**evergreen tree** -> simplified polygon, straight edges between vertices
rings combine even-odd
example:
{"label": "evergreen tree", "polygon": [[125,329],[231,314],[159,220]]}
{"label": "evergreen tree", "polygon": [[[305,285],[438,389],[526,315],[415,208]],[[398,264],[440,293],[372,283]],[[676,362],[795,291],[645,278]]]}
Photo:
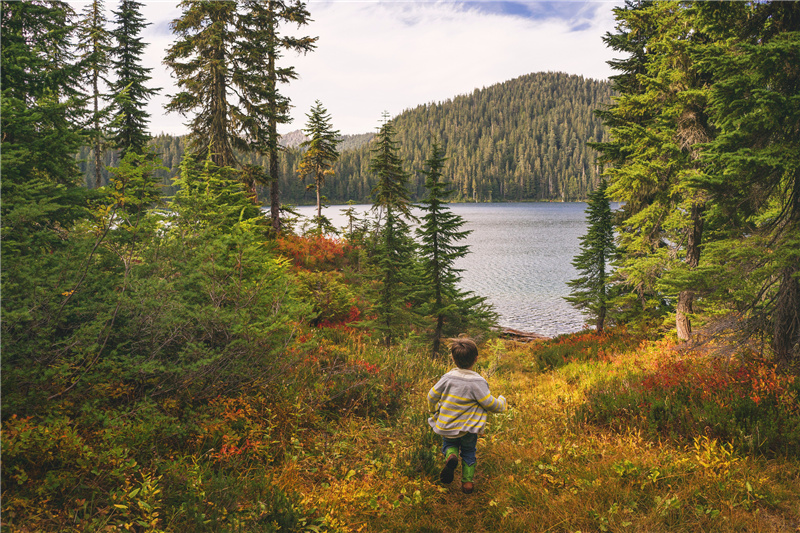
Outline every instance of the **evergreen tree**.
{"label": "evergreen tree", "polygon": [[698,183],[712,198],[710,214],[718,227],[716,241],[707,247],[708,264],[697,274],[706,284],[707,298],[721,305],[723,312],[737,317],[736,328],[747,336],[767,336],[778,359],[785,363],[800,361],[800,179],[800,102],[797,96],[800,85],[800,71],[794,67],[800,63],[800,4],[793,2],[747,2],[732,6],[696,5],[700,15],[699,29],[712,37],[696,54],[714,80],[710,90],[711,120],[719,132],[704,154],[711,167],[697,178]]}
{"label": "evergreen tree", "polygon": [[624,203],[618,223],[621,247],[624,251],[615,274],[629,291],[618,299],[620,307],[628,309],[635,320],[660,319],[674,309],[678,337],[686,341],[692,332],[689,317],[693,310],[695,288],[682,273],[698,267],[704,224],[704,195],[692,185],[694,176],[704,167],[699,155],[699,146],[710,138],[706,105],[706,80],[692,60],[692,48],[704,37],[692,28],[693,11],[679,2],[636,2],[615,10],[622,33],[606,37],[607,42],[631,54],[630,60],[611,63],[623,72],[613,80],[620,93],[613,106],[601,113],[611,131],[612,141],[593,145],[603,154],[602,161],[611,164],[604,174],[609,179],[609,196]]}
{"label": "evergreen tree", "polygon": [[151,78],[150,73],[152,69],[143,67],[141,61],[146,45],[140,36],[142,30],[148,26],[140,12],[142,4],[133,0],[122,0],[118,11],[114,11],[116,28],[111,32],[117,44],[113,52],[112,67],[117,78],[110,84],[110,91],[114,98],[116,106],[111,123],[111,137],[114,145],[120,152],[120,158],[124,158],[128,151],[142,154],[150,137],[148,130],[149,115],[145,108],[146,102],[161,89],[147,87],[147,83]]}
{"label": "evergreen tree", "polygon": [[83,70],[88,74],[88,80],[90,88],[90,96],[93,106],[91,133],[95,165],[93,183],[96,188],[102,186],[102,161],[105,144],[104,117],[106,113],[100,108],[100,101],[103,96],[100,90],[100,82],[108,83],[107,76],[110,65],[111,35],[106,28],[107,22],[104,12],[104,6],[102,0],[92,0],[85,8],[83,19],[78,27],[78,49],[82,53],[81,62]]}
{"label": "evergreen tree", "polygon": [[270,196],[270,210],[273,228],[280,231],[280,180],[279,157],[280,149],[277,125],[290,122],[290,100],[279,92],[278,85],[298,78],[294,67],[280,65],[280,60],[285,50],[304,54],[315,49],[315,37],[297,37],[281,35],[278,29],[289,24],[295,24],[298,28],[309,23],[310,17],[304,2],[279,0],[248,0],[243,4],[248,13],[240,19],[238,30],[240,37],[237,44],[237,53],[249,68],[238,71],[234,81],[241,89],[243,113],[241,121],[250,138],[250,150],[268,157]]}
{"label": "evergreen tree", "polygon": [[[89,200],[97,194],[78,185],[79,175],[74,156],[87,141],[81,132],[86,119],[85,98],[80,95],[81,72],[72,53],[75,27],[71,7],[64,2],[33,1],[29,2],[4,2],[0,11],[0,88],[0,129],[2,133],[0,165],[2,169],[0,213],[2,220],[2,321],[1,349],[3,390],[19,392],[19,406],[25,407],[30,396],[47,397],[48,391],[41,387],[45,373],[59,373],[54,361],[69,343],[70,334],[81,326],[65,308],[75,279],[87,256],[82,254],[85,239],[75,238],[75,224],[88,218]],[[3,407],[10,406],[4,391]]]}
{"label": "evergreen tree", "polygon": [[432,348],[434,356],[439,353],[441,341],[445,328],[445,321],[461,322],[467,316],[476,314],[472,308],[481,306],[485,299],[461,291],[457,288],[461,270],[454,267],[455,261],[468,253],[469,246],[455,244],[465,238],[472,232],[461,230],[465,222],[462,217],[451,212],[445,200],[454,192],[449,187],[449,183],[443,180],[442,170],[446,159],[442,150],[438,143],[434,142],[423,173],[426,177],[425,186],[429,194],[420,204],[419,208],[423,211],[422,222],[416,232],[420,242],[419,248],[423,277],[425,300],[424,313],[434,316],[436,323],[434,330]]}
{"label": "evergreen tree", "polygon": [[570,296],[564,298],[577,309],[585,311],[595,320],[596,331],[603,332],[609,303],[608,292],[609,281],[607,268],[615,258],[616,250],[614,239],[612,213],[609,201],[606,195],[607,185],[604,179],[596,190],[590,196],[587,208],[587,232],[581,239],[580,252],[574,259],[572,263],[581,276],[567,283],[573,289]]}
{"label": "evergreen tree", "polygon": [[[197,111],[191,123],[192,132],[190,148],[201,155],[210,150],[216,165],[242,167],[241,155],[248,153],[268,154],[272,192],[272,208],[273,226],[278,230],[279,223],[277,123],[288,122],[289,100],[277,92],[277,84],[296,78],[293,67],[277,67],[283,49],[307,51],[313,48],[314,38],[291,38],[278,35],[278,25],[286,23],[306,24],[308,15],[303,3],[288,4],[281,1],[256,2],[206,1],[183,1],[184,14],[171,25],[180,38],[168,51],[165,61],[175,72],[181,92],[173,97],[166,110],[185,113]],[[251,170],[239,175],[251,187],[250,196],[256,198],[255,180],[264,181],[263,173]]]}
{"label": "evergreen tree", "polygon": [[317,211],[316,220],[320,234],[323,233],[323,226],[330,226],[330,222],[324,223],[322,211],[321,189],[325,182],[326,176],[333,175],[333,165],[339,157],[338,146],[340,142],[338,130],[332,130],[331,117],[318,99],[308,116],[307,128],[303,130],[309,139],[300,144],[306,150],[301,160],[297,171],[301,181],[306,177],[311,177],[314,181],[313,187],[316,193],[316,201]]}
{"label": "evergreen tree", "polygon": [[394,139],[395,132],[387,114],[384,114],[384,121],[375,140],[369,169],[377,179],[377,184],[372,192],[373,204],[372,209],[377,212],[380,218],[380,225],[374,255],[374,262],[378,272],[380,287],[375,308],[378,315],[376,329],[382,333],[387,347],[391,345],[404,316],[408,316],[405,306],[410,289],[409,284],[413,262],[415,244],[411,238],[409,223],[412,219],[410,198],[407,186],[409,176],[402,166],[402,162],[397,153],[397,143]]}
{"label": "evergreen tree", "polygon": [[235,166],[234,146],[241,147],[246,145],[239,132],[239,125],[235,123],[229,97],[232,87],[231,79],[234,59],[231,51],[237,36],[233,26],[236,21],[237,4],[233,1],[194,1],[184,0],[180,5],[183,9],[182,17],[172,22],[172,29],[178,36],[178,40],[168,50],[164,62],[175,74],[180,92],[172,97],[166,108],[168,112],[176,111],[184,115],[195,110],[197,115],[190,121],[191,132],[190,149],[202,158],[210,151],[214,163],[219,167]]}
{"label": "evergreen tree", "polygon": [[5,2],[0,14],[2,26],[0,84],[2,88],[2,128],[3,186],[35,179],[42,179],[54,183],[73,185],[78,175],[74,157],[84,139],[81,134],[81,124],[85,123],[84,99],[80,90],[80,67],[75,61],[71,44],[75,29],[72,8],[64,2],[33,1],[29,2]]}

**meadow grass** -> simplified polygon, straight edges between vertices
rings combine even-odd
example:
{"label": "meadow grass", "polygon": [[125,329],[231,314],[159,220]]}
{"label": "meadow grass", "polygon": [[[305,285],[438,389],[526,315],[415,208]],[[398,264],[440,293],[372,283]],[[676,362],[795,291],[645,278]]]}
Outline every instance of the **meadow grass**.
{"label": "meadow grass", "polygon": [[[724,428],[711,424],[720,414],[750,402],[750,414],[784,412],[783,428],[796,422],[796,384],[790,375],[777,374],[759,362],[746,363],[759,372],[728,368],[726,376],[709,377],[715,361],[678,349],[668,341],[640,341],[621,332],[602,336],[584,333],[528,344],[495,339],[483,344],[476,370],[486,377],[494,394],[507,397],[509,412],[491,416],[485,434],[479,439],[476,491],[468,496],[460,491],[460,470],[451,486],[439,484],[440,440],[428,426],[427,391],[453,365],[445,359],[434,359],[413,339],[387,350],[355,330],[311,330],[297,341],[304,362],[292,370],[295,379],[280,390],[258,389],[192,406],[191,413],[171,398],[152,405],[152,412],[100,432],[68,420],[11,419],[3,427],[3,531],[184,531],[591,532],[798,531],[800,523],[800,465],[792,432],[756,448],[730,428],[748,431],[753,418],[735,419]],[[676,401],[667,426],[651,423],[652,409],[634,413],[636,402]],[[684,394],[687,384],[706,386],[697,395]]]}
{"label": "meadow grass", "polygon": [[[796,458],[754,456],[741,453],[728,444],[701,434],[689,439],[652,439],[636,428],[622,430],[596,426],[576,418],[588,391],[600,381],[619,374],[621,364],[640,368],[647,360],[638,347],[571,337],[572,353],[559,346],[559,340],[530,345],[498,341],[486,346],[477,370],[488,376],[493,393],[506,395],[511,409],[505,414],[491,417],[486,434],[479,440],[477,490],[472,496],[460,493],[458,477],[450,487],[437,483],[440,466],[439,440],[427,426],[426,391],[450,365],[411,354],[386,353],[383,367],[393,373],[407,373],[416,377],[404,408],[390,421],[346,416],[311,433],[297,458],[282,465],[275,477],[282,486],[300,494],[305,506],[316,509],[327,528],[343,531],[542,531],[797,531],[800,524],[800,464]],[[565,355],[557,366],[547,361],[557,348]]]}

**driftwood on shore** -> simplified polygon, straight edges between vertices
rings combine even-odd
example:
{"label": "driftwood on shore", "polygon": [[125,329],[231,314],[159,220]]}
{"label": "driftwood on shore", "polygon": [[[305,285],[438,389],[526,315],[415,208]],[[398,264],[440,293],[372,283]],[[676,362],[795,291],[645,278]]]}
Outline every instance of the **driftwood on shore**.
{"label": "driftwood on shore", "polygon": [[502,328],[500,332],[501,337],[507,338],[516,341],[526,343],[530,342],[548,340],[549,337],[539,334],[530,332],[526,332],[509,328]]}

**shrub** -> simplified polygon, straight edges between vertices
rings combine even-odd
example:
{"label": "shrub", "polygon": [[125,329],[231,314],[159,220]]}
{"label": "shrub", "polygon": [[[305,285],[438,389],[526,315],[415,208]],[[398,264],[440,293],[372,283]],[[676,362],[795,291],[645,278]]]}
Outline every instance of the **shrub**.
{"label": "shrub", "polygon": [[738,448],[754,452],[800,455],[800,384],[794,376],[778,372],[775,366],[761,360],[747,359],[731,365],[719,359],[699,357],[695,359],[670,359],[657,362],[653,369],[613,376],[595,385],[587,394],[586,403],[578,410],[578,417],[596,423],[619,428],[631,426],[644,430],[652,437],[688,437],[704,435],[732,443]]}

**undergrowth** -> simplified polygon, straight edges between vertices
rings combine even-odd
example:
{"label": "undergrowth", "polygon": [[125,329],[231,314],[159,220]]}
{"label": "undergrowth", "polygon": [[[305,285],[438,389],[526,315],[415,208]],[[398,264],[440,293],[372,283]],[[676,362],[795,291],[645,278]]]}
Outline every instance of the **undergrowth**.
{"label": "undergrowth", "polygon": [[[341,324],[335,328],[311,328],[300,337],[305,362],[293,370],[294,384],[276,390],[263,386],[195,405],[178,405],[172,400],[154,401],[138,413],[106,413],[102,426],[56,415],[46,420],[12,417],[3,426],[3,526],[10,531],[516,531],[792,531],[800,525],[797,432],[796,381],[762,361],[744,359],[729,366],[697,354],[680,353],[669,342],[643,343],[622,333],[605,336],[584,333],[535,344],[494,341],[484,344],[477,370],[487,376],[493,391],[509,399],[509,412],[491,418],[486,434],[479,440],[477,490],[472,496],[461,495],[457,481],[450,486],[439,485],[440,441],[427,425],[425,393],[449,365],[431,358],[412,342],[387,350]],[[669,405],[670,417],[652,415],[659,405]],[[762,441],[745,438],[757,423]],[[739,415],[747,401],[749,417]],[[726,425],[708,423],[715,416]]]}
{"label": "undergrowth", "polygon": [[796,531],[800,525],[800,428],[800,380],[747,353],[727,361],[699,351],[689,351],[666,340],[645,341],[620,329],[603,335],[585,332],[527,344],[494,339],[483,342],[476,370],[486,377],[494,394],[508,398],[509,412],[492,416],[479,444],[475,494],[462,495],[457,481],[450,486],[439,485],[440,439],[429,429],[426,392],[451,365],[445,359],[431,358],[426,341],[411,335],[387,350],[360,322],[369,311],[347,267],[357,260],[352,249],[325,241],[312,262],[306,242],[291,239],[279,244],[285,256],[296,258],[293,267],[312,311],[309,323],[292,325],[296,332],[281,353],[281,372],[261,373],[235,389],[210,395],[205,391],[136,396],[133,386],[111,380],[90,386],[79,404],[66,397],[54,400],[45,414],[4,416],[2,431],[2,526],[4,531],[264,532],[269,531],[525,531]]}

